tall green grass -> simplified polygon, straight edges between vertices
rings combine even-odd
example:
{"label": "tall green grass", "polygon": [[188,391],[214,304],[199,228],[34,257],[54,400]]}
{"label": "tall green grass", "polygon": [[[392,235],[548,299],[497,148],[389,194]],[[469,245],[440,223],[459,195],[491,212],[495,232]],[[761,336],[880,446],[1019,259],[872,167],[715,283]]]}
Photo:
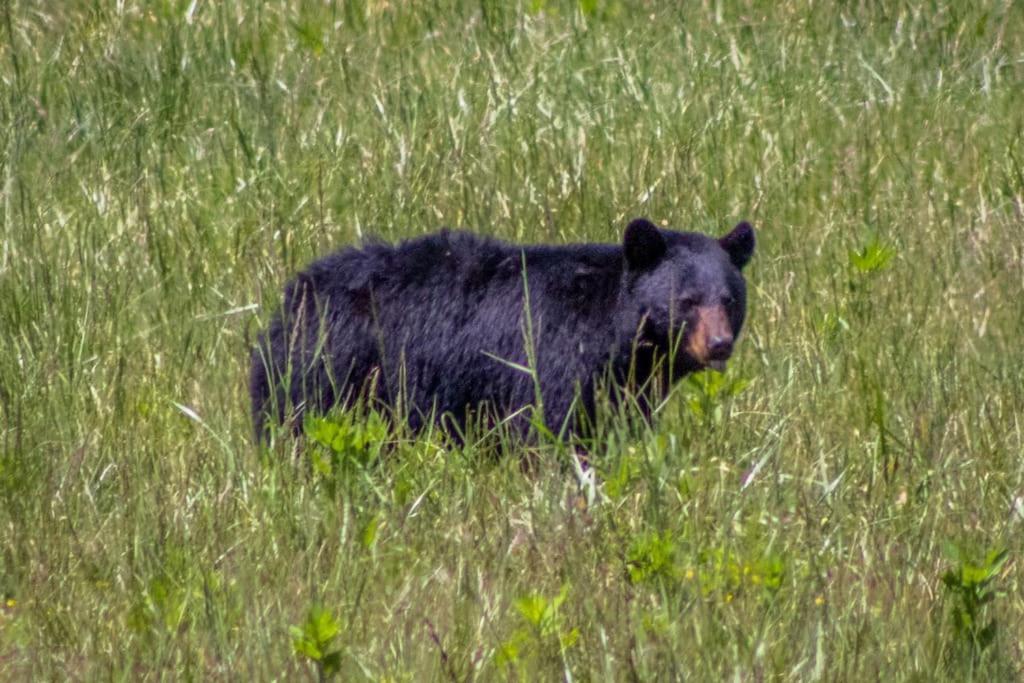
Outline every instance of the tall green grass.
{"label": "tall green grass", "polygon": [[[8,2],[0,12],[0,678],[288,678],[338,670],[344,680],[588,679],[1011,680],[1024,674],[1022,562],[1024,509],[1024,8],[1013,2],[836,3],[474,2]],[[269,452],[252,444],[245,385],[247,354],[291,273],[318,255],[369,236],[397,239],[451,225],[530,242],[614,241],[635,215],[715,233],[746,217],[761,230],[750,281],[749,323],[729,371],[686,382],[648,430],[610,419],[591,458],[601,479],[589,505],[558,445],[532,446],[497,459],[486,442],[453,448],[434,435],[397,435],[385,449],[363,443],[373,424],[333,417],[353,438],[340,448],[283,439]]]}

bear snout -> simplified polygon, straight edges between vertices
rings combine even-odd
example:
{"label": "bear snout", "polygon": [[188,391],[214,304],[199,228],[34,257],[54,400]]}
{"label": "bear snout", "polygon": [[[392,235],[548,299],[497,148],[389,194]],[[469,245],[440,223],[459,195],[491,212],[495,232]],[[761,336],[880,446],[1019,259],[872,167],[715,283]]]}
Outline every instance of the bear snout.
{"label": "bear snout", "polygon": [[731,356],[734,344],[734,337],[728,315],[724,306],[709,306],[697,308],[694,322],[689,333],[686,346],[688,354],[700,364],[720,370],[724,368],[725,363]]}
{"label": "bear snout", "polygon": [[711,338],[708,343],[708,359],[715,361],[722,361],[727,360],[731,355],[733,348],[733,339],[731,335],[726,336],[716,336]]}

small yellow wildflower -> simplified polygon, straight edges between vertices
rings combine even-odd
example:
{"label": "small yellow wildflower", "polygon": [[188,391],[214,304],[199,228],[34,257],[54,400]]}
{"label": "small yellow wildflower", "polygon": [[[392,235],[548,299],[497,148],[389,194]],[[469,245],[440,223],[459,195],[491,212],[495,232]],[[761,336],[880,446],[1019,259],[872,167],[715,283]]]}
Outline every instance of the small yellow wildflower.
{"label": "small yellow wildflower", "polygon": [[725,601],[726,603],[730,603],[733,599],[734,598],[733,594],[730,592],[725,594]]}
{"label": "small yellow wildflower", "polygon": [[8,598],[5,603],[7,608],[12,609],[16,606],[16,600],[12,598]]}
{"label": "small yellow wildflower", "polygon": [[687,580],[691,580],[694,578],[695,574],[694,570],[692,568],[688,568],[685,573],[685,577]]}
{"label": "small yellow wildflower", "polygon": [[823,605],[825,602],[825,597],[821,595],[817,595],[815,599],[815,604],[819,606]]}

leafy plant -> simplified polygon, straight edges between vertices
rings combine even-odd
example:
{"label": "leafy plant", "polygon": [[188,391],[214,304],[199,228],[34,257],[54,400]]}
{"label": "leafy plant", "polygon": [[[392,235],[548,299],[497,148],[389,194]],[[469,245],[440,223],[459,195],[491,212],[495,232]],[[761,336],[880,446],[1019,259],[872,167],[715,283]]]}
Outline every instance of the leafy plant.
{"label": "leafy plant", "polygon": [[518,599],[515,603],[516,609],[541,640],[545,640],[556,637],[561,649],[569,648],[575,643],[579,633],[577,628],[564,629],[560,609],[569,594],[569,584],[564,584],[558,595],[551,598],[547,598],[537,593]]}
{"label": "leafy plant", "polygon": [[1005,548],[991,549],[980,562],[974,562],[955,546],[949,545],[947,551],[957,565],[943,573],[942,580],[952,604],[952,615],[954,636],[957,643],[967,648],[974,659],[994,642],[997,632],[997,623],[995,619],[985,619],[985,607],[999,594],[992,585],[1008,558],[1008,552]]}
{"label": "leafy plant", "polygon": [[693,415],[702,420],[714,424],[721,423],[723,416],[722,404],[724,399],[736,396],[744,391],[752,381],[743,377],[736,377],[725,373],[713,372],[701,372],[688,377],[685,382],[686,402]]}
{"label": "leafy plant", "polygon": [[387,441],[389,433],[387,420],[375,411],[370,411],[364,416],[349,411],[333,417],[307,416],[303,427],[307,437],[332,453],[339,464],[348,461],[366,465],[374,461],[379,454],[382,446]]}
{"label": "leafy plant", "polygon": [[875,236],[866,244],[858,250],[850,250],[848,255],[851,266],[859,273],[866,274],[877,272],[885,268],[896,254],[896,250],[882,242]]}
{"label": "leafy plant", "polygon": [[579,629],[566,624],[561,609],[570,592],[570,584],[564,584],[557,595],[549,598],[539,593],[532,593],[515,601],[514,606],[525,624],[514,631],[511,637],[499,646],[495,658],[497,663],[502,666],[513,666],[518,663],[526,648],[532,642],[542,650],[554,650],[562,661],[563,667],[567,670],[565,654],[579,639]]}
{"label": "leafy plant", "polygon": [[325,482],[328,493],[333,496],[337,491],[337,482],[348,474],[364,470],[376,462],[384,446],[389,441],[389,427],[386,419],[373,410],[364,416],[352,411],[325,417],[307,415],[304,424],[304,433],[315,446],[309,451],[313,469]]}
{"label": "leafy plant", "polygon": [[701,551],[699,556],[700,564],[697,574],[701,591],[706,596],[719,593],[727,603],[743,592],[752,592],[765,598],[770,598],[776,594],[781,587],[786,568],[783,558],[777,554],[769,553],[753,558],[745,558],[721,547]]}
{"label": "leafy plant", "polygon": [[677,578],[679,574],[676,558],[677,551],[675,544],[666,532],[664,533],[648,533],[635,540],[628,551],[626,563],[630,579],[634,583],[640,583],[651,580],[657,577]]}
{"label": "leafy plant", "polygon": [[308,611],[306,619],[301,626],[290,626],[290,632],[295,653],[308,659],[314,663],[320,680],[324,681],[339,672],[341,662],[342,650],[338,648],[331,649],[331,645],[341,630],[341,625],[322,605],[314,604]]}
{"label": "leafy plant", "polygon": [[182,585],[167,575],[160,575],[150,580],[144,589],[137,595],[136,600],[128,615],[128,624],[132,631],[147,638],[151,638],[158,632],[173,632],[187,619],[189,594]]}

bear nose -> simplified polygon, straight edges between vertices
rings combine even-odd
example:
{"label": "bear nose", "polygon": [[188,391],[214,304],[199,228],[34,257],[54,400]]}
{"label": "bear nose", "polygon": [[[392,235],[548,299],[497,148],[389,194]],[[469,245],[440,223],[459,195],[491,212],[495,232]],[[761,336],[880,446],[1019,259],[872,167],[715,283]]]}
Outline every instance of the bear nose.
{"label": "bear nose", "polygon": [[730,336],[714,336],[709,340],[708,347],[709,360],[725,360],[730,357],[733,347],[733,338]]}

